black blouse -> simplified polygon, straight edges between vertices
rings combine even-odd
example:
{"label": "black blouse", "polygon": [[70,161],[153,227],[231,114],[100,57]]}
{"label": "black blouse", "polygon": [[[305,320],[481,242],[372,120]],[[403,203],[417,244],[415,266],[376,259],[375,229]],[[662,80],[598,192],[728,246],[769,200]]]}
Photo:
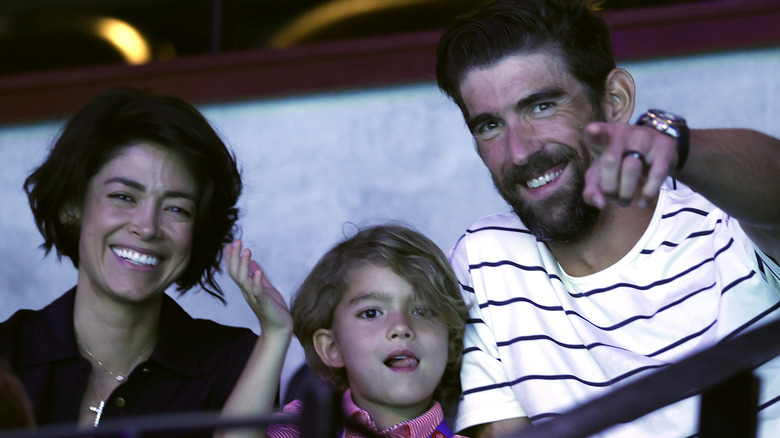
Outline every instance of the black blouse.
{"label": "black blouse", "polygon": [[[221,409],[248,359],[257,337],[250,329],[225,326],[209,320],[193,319],[171,298],[166,295],[162,302],[158,343],[150,358],[137,366],[106,400],[101,421],[145,415],[180,413],[196,411],[217,411]],[[0,360],[8,361],[12,370],[21,380],[31,400],[37,425],[72,423],[78,420],[80,404],[86,389],[91,369],[91,363],[81,356],[76,343],[73,324],[75,293],[74,288],[41,310],[20,310],[0,325]]]}

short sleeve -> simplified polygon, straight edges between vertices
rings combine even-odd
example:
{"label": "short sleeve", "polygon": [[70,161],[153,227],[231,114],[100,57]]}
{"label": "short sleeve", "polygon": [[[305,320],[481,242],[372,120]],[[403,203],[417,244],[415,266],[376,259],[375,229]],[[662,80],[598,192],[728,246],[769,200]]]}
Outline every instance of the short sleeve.
{"label": "short sleeve", "polygon": [[456,432],[475,425],[506,419],[526,416],[509,383],[499,355],[498,348],[492,332],[485,322],[473,287],[463,239],[450,251],[450,261],[457,276],[466,302],[470,307],[464,340],[464,353],[461,371],[461,380],[463,395],[459,405],[455,425]]}

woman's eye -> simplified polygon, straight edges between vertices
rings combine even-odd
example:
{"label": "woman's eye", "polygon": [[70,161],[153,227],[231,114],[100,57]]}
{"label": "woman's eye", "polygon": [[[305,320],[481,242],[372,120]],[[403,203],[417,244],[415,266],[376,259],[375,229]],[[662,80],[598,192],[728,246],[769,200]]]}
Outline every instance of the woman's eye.
{"label": "woman's eye", "polygon": [[109,194],[109,198],[116,199],[123,201],[132,202],[133,198],[129,195],[124,193],[111,193],[113,194]]}
{"label": "woman's eye", "polygon": [[175,206],[170,206],[172,207],[168,207],[168,210],[178,215],[180,215],[188,218],[192,216],[192,213],[187,209],[181,207]]}
{"label": "woman's eye", "polygon": [[367,319],[372,319],[378,317],[380,314],[379,310],[371,308],[367,309],[365,309],[361,311],[358,315],[360,317]]}

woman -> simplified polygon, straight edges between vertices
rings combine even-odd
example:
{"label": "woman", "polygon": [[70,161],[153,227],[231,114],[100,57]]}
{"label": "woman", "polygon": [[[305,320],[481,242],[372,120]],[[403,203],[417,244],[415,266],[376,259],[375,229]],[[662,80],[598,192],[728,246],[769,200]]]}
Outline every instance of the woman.
{"label": "woman", "polygon": [[[222,246],[234,240],[237,205],[242,186],[235,159],[203,116],[190,105],[174,97],[153,95],[130,89],[117,89],[99,95],[68,122],[44,163],[27,178],[24,185],[47,254],[54,247],[59,257],[68,257],[79,272],[76,286],[40,311],[20,310],[0,326],[0,359],[7,360],[28,391],[37,424],[71,422],[98,427],[102,419],[192,411],[221,410],[250,356],[254,366],[267,366],[267,381],[262,382],[260,400],[273,399],[291,329],[285,318],[286,306],[274,287],[256,288],[257,297],[247,296],[263,327],[262,342],[248,329],[223,326],[211,321],[191,319],[164,291],[174,283],[181,294],[197,286],[224,302],[222,292],[214,277],[220,266]],[[255,268],[252,274],[261,279],[262,273]]]}

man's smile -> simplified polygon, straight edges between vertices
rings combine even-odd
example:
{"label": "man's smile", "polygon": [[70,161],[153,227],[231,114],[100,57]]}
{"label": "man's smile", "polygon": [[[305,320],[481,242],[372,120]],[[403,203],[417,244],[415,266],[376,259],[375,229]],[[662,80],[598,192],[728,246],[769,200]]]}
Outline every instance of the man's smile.
{"label": "man's smile", "polygon": [[535,189],[543,186],[551,182],[559,177],[563,173],[563,169],[556,169],[548,172],[541,176],[527,180],[525,184],[528,188]]}

